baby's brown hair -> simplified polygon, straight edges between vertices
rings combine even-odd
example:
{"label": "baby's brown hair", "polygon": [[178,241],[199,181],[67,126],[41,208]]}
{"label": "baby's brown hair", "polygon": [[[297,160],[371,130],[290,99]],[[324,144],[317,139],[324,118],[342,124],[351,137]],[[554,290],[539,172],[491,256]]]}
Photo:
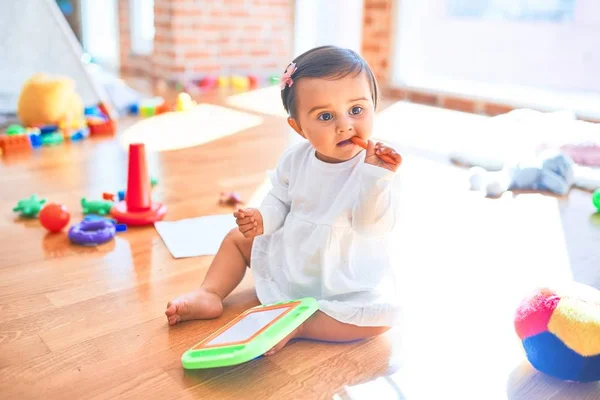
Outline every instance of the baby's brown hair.
{"label": "baby's brown hair", "polygon": [[379,99],[379,89],[377,81],[371,69],[364,59],[352,50],[329,45],[314,48],[305,52],[297,57],[291,62],[297,66],[291,77],[294,83],[291,86],[286,84],[281,93],[282,102],[286,111],[292,118],[296,118],[296,96],[295,85],[301,78],[314,78],[339,79],[351,74],[358,75],[364,71],[368,77],[371,90],[371,94],[375,109]]}

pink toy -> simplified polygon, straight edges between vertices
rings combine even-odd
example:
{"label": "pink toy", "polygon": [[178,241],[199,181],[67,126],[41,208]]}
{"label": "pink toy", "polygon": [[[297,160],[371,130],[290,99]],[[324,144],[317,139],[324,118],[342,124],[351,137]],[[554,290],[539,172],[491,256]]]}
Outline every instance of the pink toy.
{"label": "pink toy", "polygon": [[235,206],[241,203],[242,203],[242,201],[238,193],[233,192],[231,193],[221,193],[221,196],[219,202],[220,205]]}

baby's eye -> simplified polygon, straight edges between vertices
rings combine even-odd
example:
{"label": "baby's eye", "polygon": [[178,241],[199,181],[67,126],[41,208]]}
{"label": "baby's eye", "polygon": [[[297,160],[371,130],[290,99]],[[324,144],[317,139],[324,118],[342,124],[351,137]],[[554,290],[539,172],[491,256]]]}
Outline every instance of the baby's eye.
{"label": "baby's eye", "polygon": [[330,113],[323,113],[318,116],[318,120],[319,119],[323,121],[328,121],[332,119],[333,119],[333,115]]}
{"label": "baby's eye", "polygon": [[358,106],[356,106],[351,109],[351,114],[355,115],[359,115],[363,111],[362,107]]}

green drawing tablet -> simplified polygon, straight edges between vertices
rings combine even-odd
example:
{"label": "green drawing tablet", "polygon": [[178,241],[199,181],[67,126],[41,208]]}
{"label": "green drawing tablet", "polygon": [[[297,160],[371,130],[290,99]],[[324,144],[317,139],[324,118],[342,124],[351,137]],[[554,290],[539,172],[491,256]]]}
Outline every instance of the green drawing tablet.
{"label": "green drawing tablet", "polygon": [[264,354],[288,335],[310,317],[318,308],[317,300],[311,298],[304,298],[298,300],[254,307],[246,311],[184,353],[182,357],[182,364],[185,369],[201,369],[237,365],[254,359]]}

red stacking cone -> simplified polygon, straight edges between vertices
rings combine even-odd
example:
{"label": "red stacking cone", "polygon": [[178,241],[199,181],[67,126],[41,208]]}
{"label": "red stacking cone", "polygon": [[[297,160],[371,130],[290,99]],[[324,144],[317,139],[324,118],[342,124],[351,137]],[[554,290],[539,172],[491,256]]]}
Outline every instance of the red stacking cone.
{"label": "red stacking cone", "polygon": [[166,212],[166,207],[162,204],[152,202],[151,195],[151,183],[147,168],[145,153],[145,145],[141,143],[130,144],[129,151],[128,180],[125,200],[115,204],[111,211],[111,215],[120,223],[131,225],[146,225],[151,224],[163,218]]}

